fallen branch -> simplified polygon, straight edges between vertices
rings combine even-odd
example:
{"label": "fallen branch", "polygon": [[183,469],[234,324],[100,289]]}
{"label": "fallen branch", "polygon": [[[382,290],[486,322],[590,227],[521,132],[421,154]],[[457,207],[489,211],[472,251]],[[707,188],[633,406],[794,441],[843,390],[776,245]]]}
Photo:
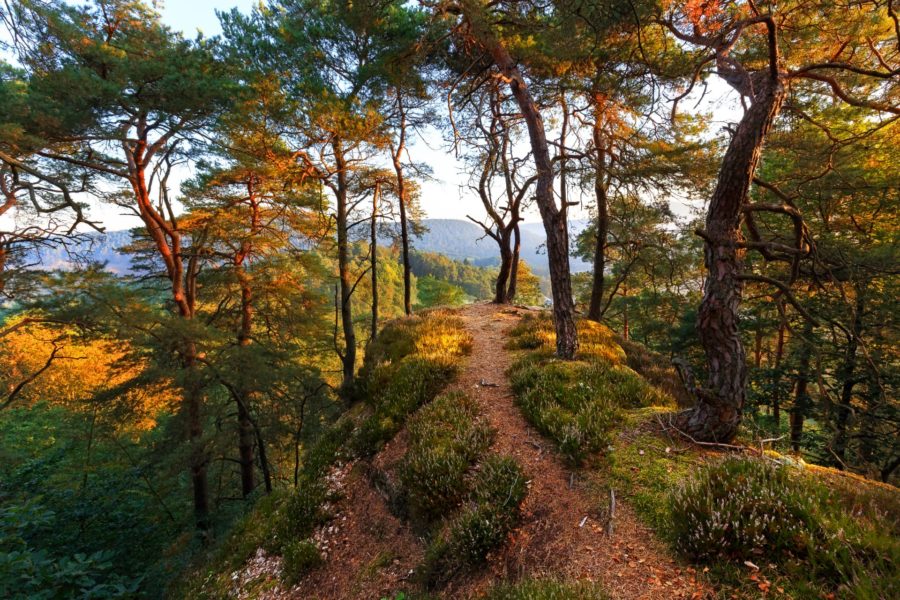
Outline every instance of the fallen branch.
{"label": "fallen branch", "polygon": [[616,503],[614,488],[610,488],[609,512],[606,525],[606,536],[612,536],[614,529],[614,522]]}

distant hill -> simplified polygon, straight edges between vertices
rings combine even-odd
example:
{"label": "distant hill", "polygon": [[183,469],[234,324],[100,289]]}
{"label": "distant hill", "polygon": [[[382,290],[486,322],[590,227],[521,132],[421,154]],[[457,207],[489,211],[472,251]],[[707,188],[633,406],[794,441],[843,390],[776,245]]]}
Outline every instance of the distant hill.
{"label": "distant hill", "polygon": [[[414,239],[412,245],[418,250],[439,253],[456,260],[468,260],[475,265],[486,266],[494,265],[499,263],[497,247],[493,240],[484,236],[480,226],[468,221],[447,219],[427,219],[421,223],[428,229],[421,237]],[[131,241],[131,234],[128,230],[86,235],[84,241],[67,247],[41,248],[32,259],[42,269],[67,269],[81,261],[104,262],[108,271],[118,274],[128,274],[132,268],[131,258],[119,250]],[[548,274],[548,266],[546,252],[544,247],[545,237],[542,223],[526,223],[521,226],[522,256],[537,275]],[[572,258],[572,269],[576,272],[589,270],[590,264]],[[390,244],[390,236],[383,236],[379,243]],[[583,225],[576,223],[573,229],[580,230]]]}

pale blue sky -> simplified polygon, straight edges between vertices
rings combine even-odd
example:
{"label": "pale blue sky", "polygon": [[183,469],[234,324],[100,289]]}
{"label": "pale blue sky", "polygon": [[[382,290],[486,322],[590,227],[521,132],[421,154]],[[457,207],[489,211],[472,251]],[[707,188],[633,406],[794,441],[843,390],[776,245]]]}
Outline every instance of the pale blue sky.
{"label": "pale blue sky", "polygon": [[183,32],[187,37],[193,37],[199,29],[207,37],[214,36],[220,32],[219,22],[216,16],[216,11],[227,11],[235,7],[244,12],[248,12],[260,0],[159,0],[156,5],[161,8],[162,17],[168,25]]}

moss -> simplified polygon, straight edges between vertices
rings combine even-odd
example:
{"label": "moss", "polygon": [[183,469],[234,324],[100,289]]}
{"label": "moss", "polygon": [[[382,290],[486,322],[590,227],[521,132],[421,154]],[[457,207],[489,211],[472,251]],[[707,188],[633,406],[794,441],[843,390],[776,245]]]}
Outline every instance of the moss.
{"label": "moss", "polygon": [[[633,439],[617,439],[613,450],[608,455],[608,468],[605,472],[606,477],[601,484],[595,485],[600,503],[605,505],[609,487],[622,494],[645,522],[658,532],[666,531],[668,494],[694,469],[696,457],[683,457],[676,448],[670,447],[671,442],[652,433],[638,433]],[[628,420],[639,420],[647,411],[628,411]]]}
{"label": "moss", "polygon": [[510,368],[510,377],[517,404],[527,419],[544,434],[556,441],[561,453],[573,464],[580,464],[591,454],[606,448],[611,440],[611,433],[622,417],[622,409],[670,404],[671,400],[627,367],[610,363],[604,360],[563,362],[527,354]]}

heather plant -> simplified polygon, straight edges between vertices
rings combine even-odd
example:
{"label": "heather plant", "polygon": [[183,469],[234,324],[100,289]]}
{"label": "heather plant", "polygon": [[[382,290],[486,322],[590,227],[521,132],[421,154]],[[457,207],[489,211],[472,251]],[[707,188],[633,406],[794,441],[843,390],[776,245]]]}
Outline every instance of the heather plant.
{"label": "heather plant", "polygon": [[485,452],[491,441],[493,432],[486,424],[478,420],[478,410],[476,402],[463,393],[453,392],[442,396],[420,410],[408,421],[409,447],[400,469],[400,477],[412,514],[429,521],[439,517],[456,507],[466,494],[466,473]]}
{"label": "heather plant", "polygon": [[482,600],[604,600],[609,597],[598,584],[587,582],[569,582],[552,579],[527,579],[514,584],[506,583],[498,584],[482,596]]}
{"label": "heather plant", "polygon": [[372,456],[399,431],[408,416],[421,406],[433,400],[457,372],[461,358],[471,351],[471,340],[459,319],[440,311],[433,311],[421,315],[388,323],[369,346],[360,376],[359,391],[371,409],[371,415],[360,425],[352,441],[352,450],[359,456]]}
{"label": "heather plant", "polygon": [[284,544],[283,549],[283,577],[287,583],[294,583],[305,574],[311,570],[324,562],[324,560],[318,548],[314,542],[308,539],[293,540]]}
{"label": "heather plant", "polygon": [[518,463],[512,458],[493,455],[483,461],[472,479],[469,501],[449,523],[447,528],[431,541],[418,573],[419,579],[428,587],[433,587],[447,580],[460,570],[483,563],[491,551],[501,546],[520,521],[520,507],[527,494],[526,479]]}
{"label": "heather plant", "polygon": [[670,509],[671,533],[676,549],[693,558],[703,560],[725,556],[736,560],[749,559],[764,553],[770,557],[805,554],[812,538],[816,535],[812,496],[793,483],[785,468],[755,460],[734,458],[703,469],[672,495]]}
{"label": "heather plant", "polygon": [[784,576],[784,584],[795,597],[823,597],[838,594],[842,597],[867,599],[898,597],[900,578],[896,566],[900,560],[900,545],[897,534],[900,510],[896,490],[862,486],[858,489],[845,489],[838,485],[826,487],[818,480],[792,468],[754,459],[732,458],[719,464],[705,467],[671,496],[666,528],[676,549],[690,557],[726,568],[717,570],[728,574],[727,563],[764,560]]}

